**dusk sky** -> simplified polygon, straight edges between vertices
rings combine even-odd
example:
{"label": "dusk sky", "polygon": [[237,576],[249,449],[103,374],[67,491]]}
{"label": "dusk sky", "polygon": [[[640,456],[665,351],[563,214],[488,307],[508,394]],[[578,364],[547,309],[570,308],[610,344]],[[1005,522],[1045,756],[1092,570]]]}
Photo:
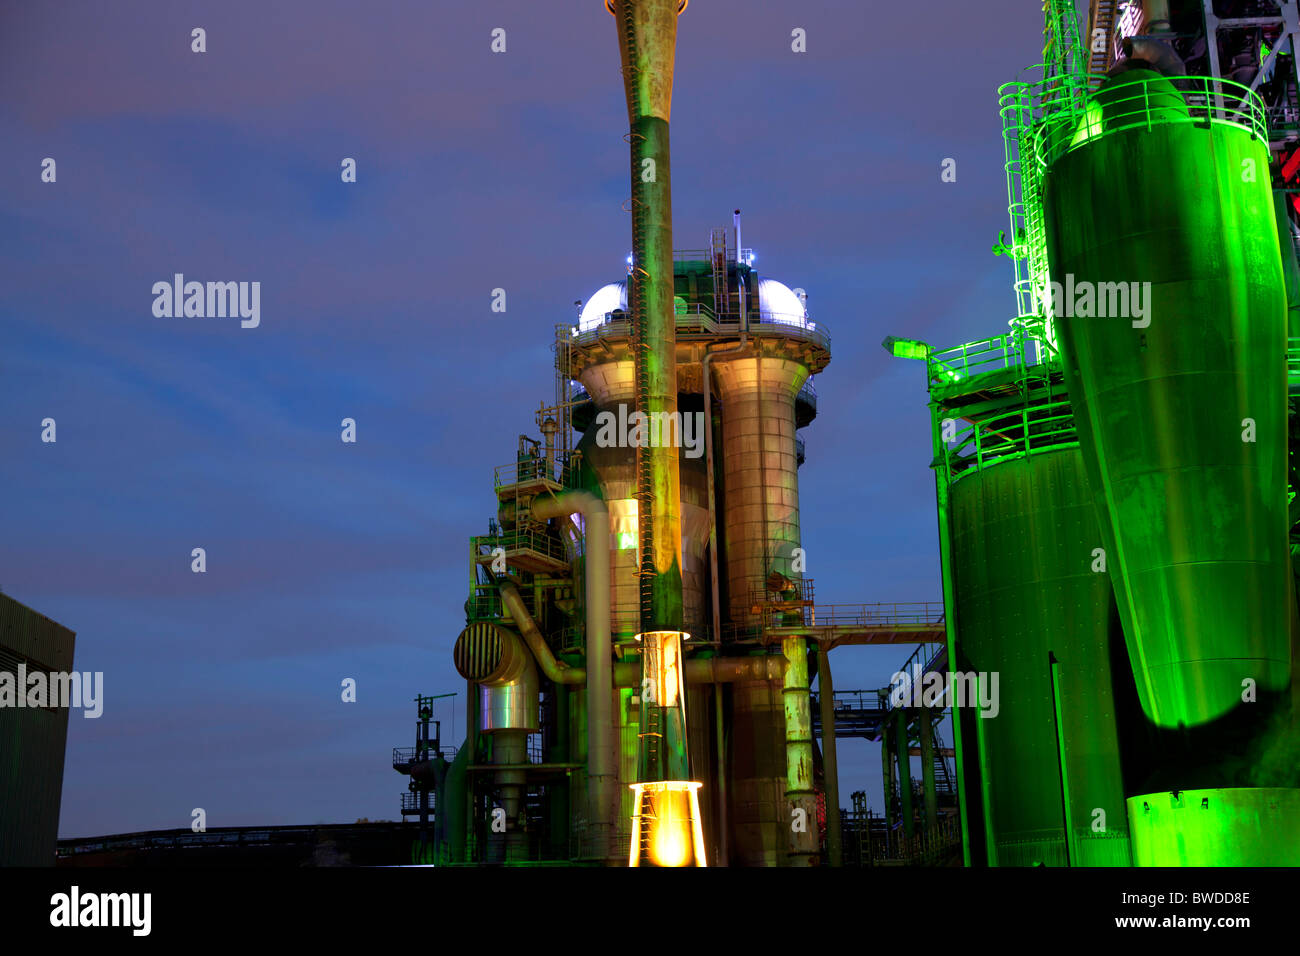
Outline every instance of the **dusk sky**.
{"label": "dusk sky", "polygon": [[[390,748],[412,745],[415,694],[461,694],[440,711],[445,743],[462,742],[465,686],[450,662],[470,579],[468,539],[494,516],[493,466],[513,461],[518,433],[535,433],[533,410],[554,397],[553,327],[575,321],[573,302],[624,276],[629,239],[627,123],[614,22],[599,0],[98,2],[0,2],[0,405],[0,590],[77,632],[75,669],[104,672],[103,717],[70,716],[60,836],[67,837],[190,826],[192,808],[205,808],[208,827],[395,819],[406,780],[390,768]],[[840,0],[694,0],[680,20],[671,143],[675,246],[700,249],[738,206],[759,274],[807,289],[809,313],[833,338],[800,478],[803,543],[821,603],[941,600],[927,399],[922,365],[888,357],[879,344],[888,333],[948,346],[1005,332],[1013,305],[1010,264],[989,250],[1008,217],[996,88],[1042,55],[1042,18],[1037,0],[943,1],[928,5]],[[237,318],[155,318],[151,288],[178,273],[197,281],[260,281],[260,326],[242,329]],[[837,689],[881,687],[913,648],[842,648],[832,655]],[[841,745],[841,805],[856,788],[881,808],[878,747],[852,740]],[[356,419],[357,443],[340,441],[341,419]],[[206,549],[207,573],[191,573],[191,550]],[[340,181],[343,158],[356,158],[357,183]],[[192,28],[206,29],[207,53],[191,52]],[[356,679],[358,702],[341,702],[340,682]],[[493,288],[507,290],[506,313],[490,311]],[[806,30],[807,53],[791,52],[792,29]],[[57,443],[40,441],[44,418],[56,419]],[[957,160],[957,182],[941,183],[941,163]],[[506,53],[489,49],[495,27],[506,30]],[[44,158],[57,161],[57,181],[41,182]]]}

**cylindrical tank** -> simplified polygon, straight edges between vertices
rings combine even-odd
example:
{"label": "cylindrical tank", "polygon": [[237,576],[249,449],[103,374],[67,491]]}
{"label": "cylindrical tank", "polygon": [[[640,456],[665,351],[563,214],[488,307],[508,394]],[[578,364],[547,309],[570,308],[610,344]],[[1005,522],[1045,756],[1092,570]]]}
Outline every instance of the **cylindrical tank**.
{"label": "cylindrical tank", "polygon": [[732,688],[728,746],[730,776],[729,835],[729,859],[732,866],[780,866],[787,862],[789,822],[784,815],[786,786],[785,721],[780,682],[751,681],[735,683]]}
{"label": "cylindrical tank", "polygon": [[1133,841],[1134,864],[1141,867],[1202,867],[1206,866],[1259,867],[1300,866],[1300,788],[1224,788],[1143,794],[1128,799],[1128,811]]}
{"label": "cylindrical tank", "polygon": [[1135,68],[1106,82],[1073,136],[1050,132],[1044,143],[1044,209],[1052,280],[1060,286],[1054,317],[1080,440],[1102,520],[1101,530],[1144,711],[1158,727],[1195,726],[1220,718],[1239,705],[1248,679],[1265,692],[1288,686],[1286,302],[1269,178],[1269,153],[1249,121],[1252,96],[1234,87],[1216,98],[1225,107],[1208,123],[1204,103],[1220,91],[1202,82],[1185,95],[1159,74]]}
{"label": "cylindrical tank", "polygon": [[[611,549],[611,633],[615,642],[630,642],[640,630],[640,610],[638,568],[638,501],[636,495],[636,448],[615,446],[603,447],[597,442],[598,429],[591,426],[579,441],[578,448],[589,471],[584,484],[605,501],[610,513]],[[681,448],[679,467],[682,551],[681,566],[686,632],[701,635],[705,617],[705,583],[709,575],[705,555],[708,536],[708,506],[705,462],[703,456],[691,457],[689,448]],[[607,411],[618,419],[620,403],[598,405],[598,413]],[[693,396],[681,396],[681,402],[686,409],[693,407]],[[628,416],[633,409],[629,397],[622,415]]]}
{"label": "cylindrical tank", "polygon": [[540,728],[539,683],[536,664],[531,653],[518,635],[509,629],[489,621],[480,621],[467,626],[458,637],[453,650],[454,663],[461,676],[477,683],[479,698],[479,730],[485,733],[520,730],[531,732]]}
{"label": "cylindrical tank", "polygon": [[[981,674],[990,706],[982,717],[978,708],[961,707],[963,747],[969,762],[977,764],[990,847],[989,865],[1129,865],[1129,853],[1109,654],[1111,642],[1123,639],[1111,624],[1112,589],[1108,574],[1093,570],[1099,532],[1079,448],[1069,446],[1002,461],[962,475],[950,488],[951,567],[958,643],[951,671]],[[1073,839],[1067,844],[1067,814]]]}
{"label": "cylindrical tank", "polygon": [[727,567],[728,604],[733,625],[753,622],[751,591],[762,590],[764,580],[775,570],[795,581],[803,576],[792,568],[791,554],[800,544],[795,398],[809,374],[808,366],[793,360],[759,353],[714,362],[722,414],[722,446],[720,450],[725,504],[719,528]]}

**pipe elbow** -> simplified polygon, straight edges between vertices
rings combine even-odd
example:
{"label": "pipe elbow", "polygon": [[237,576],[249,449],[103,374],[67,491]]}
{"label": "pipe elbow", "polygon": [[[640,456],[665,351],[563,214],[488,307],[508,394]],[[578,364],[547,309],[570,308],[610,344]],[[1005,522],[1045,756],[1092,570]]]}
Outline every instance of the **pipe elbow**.
{"label": "pipe elbow", "polygon": [[574,668],[556,659],[551,651],[524,605],[517,589],[512,583],[504,582],[499,585],[503,607],[517,626],[534,660],[548,679],[557,684],[581,684],[585,679],[585,669]]}
{"label": "pipe elbow", "polygon": [[534,499],[531,508],[533,516],[543,520],[562,517],[577,513],[587,517],[597,514],[608,514],[608,507],[602,499],[587,491],[576,490],[563,492],[555,497]]}

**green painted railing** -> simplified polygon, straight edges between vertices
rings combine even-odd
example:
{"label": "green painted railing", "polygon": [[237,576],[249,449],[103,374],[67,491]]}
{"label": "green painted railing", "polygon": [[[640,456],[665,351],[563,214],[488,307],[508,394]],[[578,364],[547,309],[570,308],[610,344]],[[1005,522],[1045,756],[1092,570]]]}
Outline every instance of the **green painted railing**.
{"label": "green painted railing", "polygon": [[[1102,136],[1129,130],[1184,124],[1203,126],[1221,124],[1248,130],[1266,149],[1268,145],[1267,113],[1262,98],[1248,87],[1231,81],[1201,76],[1167,77],[1161,76],[1109,86],[1084,97],[1071,85],[1052,81],[1052,86],[1035,90],[1038,105],[1034,139],[1037,160],[1042,167],[1049,167],[1064,154]],[[1089,85],[1104,78],[1082,77]]]}

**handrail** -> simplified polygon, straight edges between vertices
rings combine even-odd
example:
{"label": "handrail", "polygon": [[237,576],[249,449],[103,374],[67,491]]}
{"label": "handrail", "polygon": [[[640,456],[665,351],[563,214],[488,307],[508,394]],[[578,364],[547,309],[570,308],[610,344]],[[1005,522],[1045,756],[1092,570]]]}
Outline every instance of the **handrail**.
{"label": "handrail", "polygon": [[[811,321],[804,316],[763,310],[750,310],[745,325],[751,337],[779,336],[811,341],[829,350],[831,341],[829,331],[824,324]],[[738,335],[742,327],[739,314],[733,313],[718,316],[702,306],[693,311],[678,312],[676,319],[676,330],[679,338],[688,338],[698,335]],[[605,314],[600,324],[580,330],[576,325],[572,331],[572,343],[577,346],[588,346],[606,338],[619,339],[631,337],[631,321],[625,312],[611,312]]]}
{"label": "handrail", "polygon": [[947,382],[963,381],[977,375],[1001,369],[1046,364],[1038,358],[1037,350],[1026,348],[1038,340],[1017,330],[990,338],[930,352],[927,360],[930,381]]}
{"label": "handrail", "polygon": [[490,554],[491,548],[500,547],[505,551],[531,551],[559,561],[566,561],[565,548],[562,540],[546,531],[532,528],[504,531],[496,535],[474,536],[470,541],[475,554],[484,556],[481,547],[487,545]]}
{"label": "handrail", "polygon": [[[937,627],[944,622],[944,607],[942,602],[885,602],[868,604],[819,604],[795,609],[763,608],[763,627],[783,628],[802,627],[878,627],[883,628],[912,625]],[[792,623],[801,618],[803,623]]]}
{"label": "handrail", "polygon": [[[1225,125],[1245,129],[1267,149],[1269,141],[1266,109],[1261,96],[1246,85],[1206,76],[1157,77],[1104,87],[1086,98],[1079,97],[1075,88],[1040,82],[1033,92],[1039,107],[1034,138],[1036,157],[1042,168],[1050,167],[1064,154],[1103,136],[1134,129],[1150,130],[1165,125]],[[1085,77],[1090,82],[1099,78]]]}

